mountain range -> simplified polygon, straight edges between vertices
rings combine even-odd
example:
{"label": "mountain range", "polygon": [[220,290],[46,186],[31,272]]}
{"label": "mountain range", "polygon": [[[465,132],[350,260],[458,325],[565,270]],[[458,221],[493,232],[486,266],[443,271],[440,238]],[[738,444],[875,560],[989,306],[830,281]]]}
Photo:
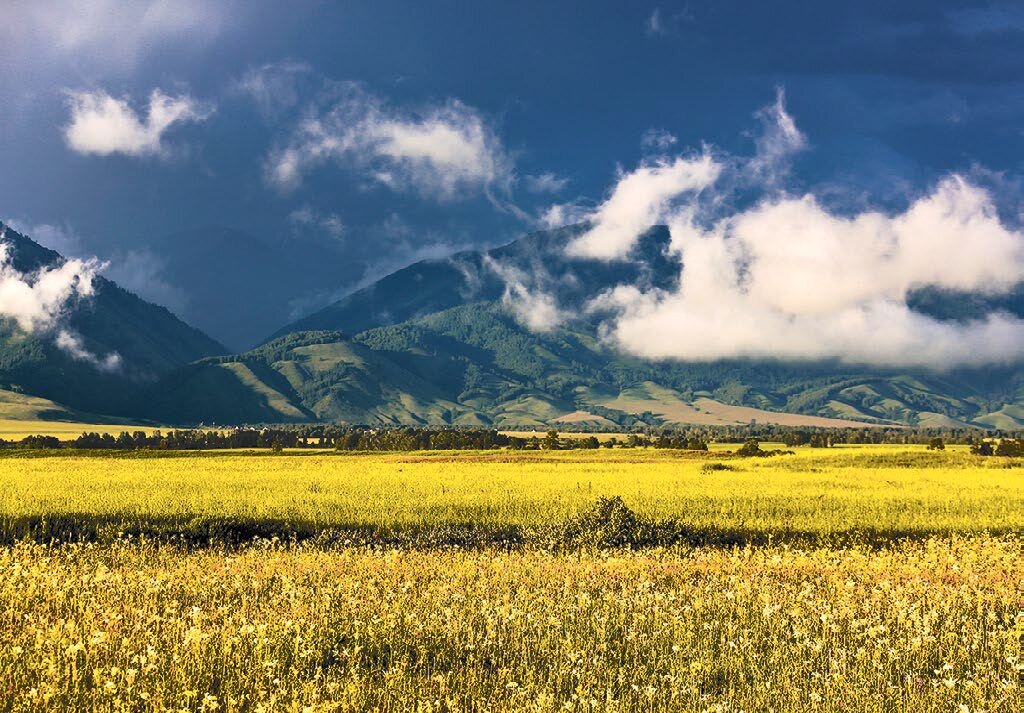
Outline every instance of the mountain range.
{"label": "mountain range", "polygon": [[[61,325],[80,340],[76,348],[91,354],[118,355],[120,363],[116,369],[104,369],[70,350],[59,347],[52,333],[31,333],[21,329],[12,319],[0,319],[0,389],[45,398],[79,411],[109,414],[133,414],[137,409],[139,395],[165,375],[198,359],[227,351],[217,341],[182,321],[166,309],[143,300],[101,276],[93,277],[94,293],[87,299],[78,300]],[[63,256],[0,224],[11,269],[23,275],[37,274],[43,269],[59,267],[64,261]]]}
{"label": "mountain range", "polygon": [[[1012,366],[946,371],[853,367],[833,362],[795,363],[743,360],[691,363],[643,360],[619,353],[601,339],[597,320],[581,308],[590,296],[620,284],[671,290],[679,281],[679,263],[666,255],[668,230],[656,225],[639,240],[632,261],[616,264],[566,258],[564,246],[580,227],[533,233],[496,249],[460,252],[444,260],[421,261],[393,273],[281,329],[252,350],[237,355],[169,313],[98,277],[95,295],[68,313],[68,324],[91,350],[119,353],[123,366],[106,373],[56,347],[49,335],[27,335],[8,321],[0,332],[0,387],[54,401],[71,409],[177,424],[220,424],[331,421],[371,424],[439,424],[536,427],[566,425],[596,429],[636,425],[780,423],[790,425],[851,426],[869,423],[1018,429],[1024,422],[1024,370]],[[991,298],[922,290],[911,296],[913,308],[943,319],[964,320],[993,307]],[[27,275],[63,258],[8,229],[5,240],[13,247],[14,267]],[[549,324],[529,294],[547,293],[571,318]],[[1024,314],[1024,294],[1019,290],[996,305],[1006,311]]]}

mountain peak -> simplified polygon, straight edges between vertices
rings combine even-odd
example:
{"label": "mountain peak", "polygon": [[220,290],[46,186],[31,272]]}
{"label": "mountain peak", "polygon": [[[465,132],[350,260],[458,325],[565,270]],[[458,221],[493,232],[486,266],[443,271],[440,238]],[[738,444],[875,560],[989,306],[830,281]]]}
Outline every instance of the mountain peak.
{"label": "mountain peak", "polygon": [[581,224],[550,230],[533,232],[498,248],[466,250],[442,259],[423,260],[396,271],[275,332],[269,340],[297,331],[320,330],[339,330],[353,334],[375,327],[390,325],[460,305],[474,302],[500,300],[514,281],[530,281],[530,287],[550,292],[567,307],[580,307],[589,296],[621,284],[637,285],[646,288],[672,289],[678,284],[679,264],[669,253],[671,237],[665,225],[655,225],[641,235],[628,261],[608,262],[569,257],[564,250],[571,240],[587,229]]}
{"label": "mountain peak", "polygon": [[32,273],[44,267],[55,265],[65,260],[59,253],[43,246],[15,230],[10,226],[0,221],[0,241],[10,247],[7,257],[10,265],[20,273]]}
{"label": "mountain peak", "polygon": [[[142,385],[153,382],[170,371],[202,357],[225,352],[224,346],[178,319],[165,308],[147,302],[99,275],[94,275],[90,294],[64,304],[47,302],[45,319],[28,331],[5,310],[0,310],[0,386],[10,387],[78,409],[95,412],[125,413],[132,408],[132,399]],[[36,272],[66,263],[66,258],[3,224],[3,243],[9,247],[9,266],[16,274],[5,277],[32,286]],[[116,355],[116,361],[101,361],[97,355]]]}

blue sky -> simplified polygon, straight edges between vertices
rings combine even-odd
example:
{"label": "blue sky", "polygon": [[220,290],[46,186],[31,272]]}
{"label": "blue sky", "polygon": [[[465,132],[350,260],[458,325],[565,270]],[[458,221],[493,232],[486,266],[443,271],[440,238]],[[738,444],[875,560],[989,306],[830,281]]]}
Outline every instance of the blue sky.
{"label": "blue sky", "polygon": [[109,259],[113,277],[187,315],[198,307],[182,287],[189,280],[166,266],[166,236],[211,224],[239,229],[261,244],[301,246],[332,267],[311,278],[289,277],[294,310],[301,311],[401,263],[467,246],[499,243],[544,225],[553,204],[579,211],[601,204],[618,178],[656,151],[752,155],[763,127],[755,114],[784,90],[785,108],[807,140],[785,173],[786,192],[812,192],[835,211],[900,210],[955,171],[988,185],[1009,222],[1017,221],[1024,140],[1024,12],[1020,3],[514,2],[162,2],[142,0],[125,9],[105,0],[74,3],[15,0],[0,11],[0,216],[63,251]]}

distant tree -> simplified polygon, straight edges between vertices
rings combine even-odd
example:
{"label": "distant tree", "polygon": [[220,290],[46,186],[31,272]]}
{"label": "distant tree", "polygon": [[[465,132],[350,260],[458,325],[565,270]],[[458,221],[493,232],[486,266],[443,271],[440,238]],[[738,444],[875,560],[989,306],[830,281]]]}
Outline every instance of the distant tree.
{"label": "distant tree", "polygon": [[1024,440],[1020,439],[1002,438],[996,447],[994,452],[994,456],[1017,457],[1024,456]]}
{"label": "distant tree", "polygon": [[644,435],[638,434],[631,434],[627,442],[627,447],[645,447],[650,445],[650,441]]}
{"label": "distant tree", "polygon": [[582,440],[581,447],[585,449],[596,449],[600,447],[600,443],[598,439],[594,436],[590,436]]}
{"label": "distant tree", "polygon": [[560,447],[560,441],[558,432],[553,429],[547,432],[543,443],[543,447],[548,450],[558,450]]}
{"label": "distant tree", "polygon": [[829,438],[826,434],[814,433],[809,438],[807,442],[812,448],[827,448],[831,446]]}
{"label": "distant tree", "polygon": [[750,438],[734,453],[740,456],[747,457],[760,456],[763,452],[760,447],[757,439]]}
{"label": "distant tree", "polygon": [[784,444],[788,447],[800,446],[808,444],[812,437],[805,431],[790,431],[784,435],[783,440]]}
{"label": "distant tree", "polygon": [[992,456],[994,452],[993,445],[988,441],[982,440],[972,443],[970,446],[970,450],[972,454],[982,456]]}
{"label": "distant tree", "polygon": [[58,438],[52,436],[40,435],[31,435],[26,437],[19,442],[19,446],[23,448],[36,449],[53,449],[60,448],[62,444]]}
{"label": "distant tree", "polygon": [[690,450],[701,451],[708,451],[708,445],[703,439],[699,438],[691,438],[686,444],[686,449]]}
{"label": "distant tree", "polygon": [[945,451],[945,445],[944,440],[940,437],[932,437],[929,441],[927,448],[929,450]]}

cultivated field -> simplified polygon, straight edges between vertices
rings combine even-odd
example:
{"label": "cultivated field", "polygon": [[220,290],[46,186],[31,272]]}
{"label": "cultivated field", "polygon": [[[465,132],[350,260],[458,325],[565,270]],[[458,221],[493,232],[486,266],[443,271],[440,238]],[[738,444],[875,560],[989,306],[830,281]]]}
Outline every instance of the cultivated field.
{"label": "cultivated field", "polygon": [[656,450],[378,454],[239,454],[5,455],[0,468],[0,709],[6,710],[839,710],[1018,711],[1022,704],[1024,472],[1018,459],[972,457],[961,449],[934,454],[917,447],[863,447],[823,450],[800,449],[792,456],[747,459]]}

